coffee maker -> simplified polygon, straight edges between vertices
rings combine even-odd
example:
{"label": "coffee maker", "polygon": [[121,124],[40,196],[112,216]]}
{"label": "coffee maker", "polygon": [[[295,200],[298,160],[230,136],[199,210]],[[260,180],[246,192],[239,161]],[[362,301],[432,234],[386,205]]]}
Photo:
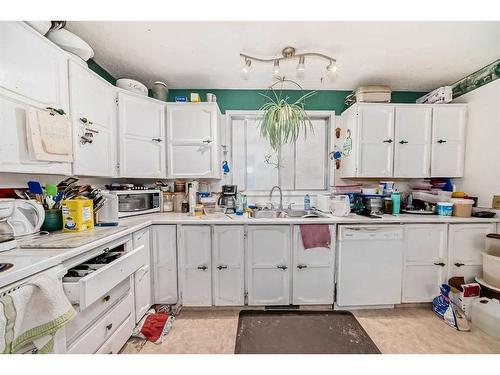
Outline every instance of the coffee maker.
{"label": "coffee maker", "polygon": [[226,213],[234,213],[236,209],[237,186],[238,185],[223,185],[221,195],[218,200],[217,204],[221,207],[227,208],[226,209]]}

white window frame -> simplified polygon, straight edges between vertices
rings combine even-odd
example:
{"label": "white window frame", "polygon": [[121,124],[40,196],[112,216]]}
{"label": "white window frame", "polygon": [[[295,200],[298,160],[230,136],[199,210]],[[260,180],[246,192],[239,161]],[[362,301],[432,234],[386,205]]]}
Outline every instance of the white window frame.
{"label": "white window frame", "polygon": [[[330,159],[329,154],[333,149],[335,142],[334,138],[336,123],[335,111],[322,111],[310,110],[312,111],[305,111],[310,118],[323,119],[327,122],[326,146],[325,165],[325,189],[307,190],[283,190],[283,192],[290,196],[296,195],[301,196],[307,193],[317,194],[329,191],[329,187],[334,184],[334,162]],[[232,123],[233,119],[240,119],[246,117],[261,117],[263,112],[256,110],[228,110],[225,114],[225,126],[224,133],[226,141],[225,143],[229,146],[229,160],[231,166],[233,158],[232,131]],[[246,193],[257,196],[264,196],[269,194],[269,190],[246,190]],[[230,178],[231,183],[233,183],[233,175],[231,171]],[[224,182],[229,184],[229,181]],[[243,187],[240,188],[244,191]]]}

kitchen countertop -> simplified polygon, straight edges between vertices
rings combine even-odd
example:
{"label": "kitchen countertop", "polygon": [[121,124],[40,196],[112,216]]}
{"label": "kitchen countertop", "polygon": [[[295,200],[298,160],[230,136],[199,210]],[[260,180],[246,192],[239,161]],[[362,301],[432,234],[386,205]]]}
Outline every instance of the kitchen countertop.
{"label": "kitchen countertop", "polygon": [[[59,233],[57,240],[58,248],[18,248],[0,253],[0,262],[14,263],[14,267],[6,271],[0,273],[0,288],[62,263],[67,260],[82,254],[95,248],[154,224],[211,225],[223,224],[232,225],[259,225],[280,224],[285,225],[311,223],[338,224],[395,224],[418,223],[498,223],[499,219],[444,217],[433,215],[428,216],[420,215],[403,214],[398,216],[386,215],[378,219],[374,219],[353,214],[346,217],[334,217],[330,215],[323,218],[285,218],[259,219],[247,218],[234,215],[215,214],[198,218],[179,213],[157,213],[120,219],[120,225],[112,231],[107,227],[100,228],[96,227],[86,238],[79,233],[78,243],[71,238],[71,234],[65,234],[68,238],[68,248],[63,248],[61,244],[63,237]],[[20,244],[25,243],[29,239],[23,239]],[[41,237],[37,237],[35,241],[40,241]]]}

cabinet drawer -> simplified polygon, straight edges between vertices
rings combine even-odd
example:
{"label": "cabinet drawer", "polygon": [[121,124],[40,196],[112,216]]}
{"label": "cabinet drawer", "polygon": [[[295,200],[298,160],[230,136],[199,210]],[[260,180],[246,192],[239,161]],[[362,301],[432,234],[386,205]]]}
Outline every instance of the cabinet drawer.
{"label": "cabinet drawer", "polygon": [[87,275],[80,277],[63,277],[63,286],[67,296],[71,303],[79,305],[79,310],[82,311],[103,296],[110,290],[132,274],[147,262],[147,249],[142,245],[137,248],[120,256],[110,263],[97,265],[97,269]]}
{"label": "cabinet drawer", "polygon": [[[122,323],[129,319],[133,319],[133,297],[132,293],[129,293],[126,298],[113,308],[103,317],[99,320],[76,341],[73,345],[68,348],[68,353],[73,354],[90,354],[94,353],[121,327]],[[132,333],[131,329],[128,336]]]}
{"label": "cabinet drawer", "polygon": [[134,324],[132,316],[129,316],[117,329],[105,343],[97,350],[96,354],[117,354],[130,337],[132,332],[134,328]]}
{"label": "cabinet drawer", "polygon": [[83,311],[79,312],[75,318],[66,325],[66,341],[71,344],[77,337],[81,333],[95,320],[107,310],[114,305],[127,294],[130,292],[130,279],[128,278],[115,287],[101,298],[96,301]]}

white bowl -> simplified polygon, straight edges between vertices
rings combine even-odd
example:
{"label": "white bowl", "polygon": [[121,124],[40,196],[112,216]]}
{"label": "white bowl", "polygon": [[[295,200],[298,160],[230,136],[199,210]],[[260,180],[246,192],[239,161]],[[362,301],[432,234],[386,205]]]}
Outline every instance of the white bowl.
{"label": "white bowl", "polygon": [[94,52],[92,48],[82,39],[76,35],[69,31],[65,29],[61,29],[47,32],[47,38],[53,42],[66,51],[75,54],[81,58],[86,61],[94,56]]}
{"label": "white bowl", "polygon": [[120,88],[146,96],[148,96],[148,90],[146,86],[140,82],[136,80],[125,78],[121,78],[116,81],[116,86]]}
{"label": "white bowl", "polygon": [[49,30],[51,26],[51,21],[25,21],[26,25],[27,24],[35,30],[42,35],[45,35]]}

